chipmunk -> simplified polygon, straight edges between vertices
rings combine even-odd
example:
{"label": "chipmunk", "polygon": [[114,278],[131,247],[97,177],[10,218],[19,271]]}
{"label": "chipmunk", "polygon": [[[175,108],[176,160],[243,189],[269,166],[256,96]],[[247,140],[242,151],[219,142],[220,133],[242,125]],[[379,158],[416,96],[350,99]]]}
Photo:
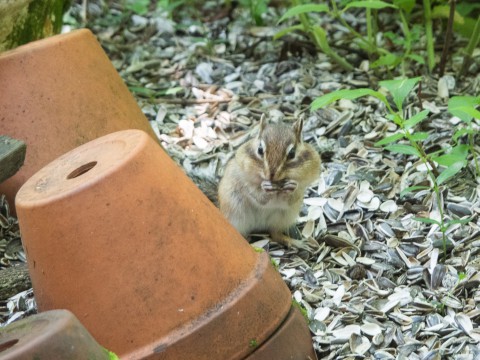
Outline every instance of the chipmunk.
{"label": "chipmunk", "polygon": [[296,222],[303,200],[306,188],[319,177],[320,169],[320,157],[312,146],[302,141],[303,119],[298,120],[292,127],[282,124],[267,124],[263,116],[260,122],[258,135],[239,147],[234,157],[227,164],[224,175],[220,182],[218,192],[219,207],[221,211],[235,228],[245,237],[254,231],[269,231],[272,241],[290,247],[294,240],[284,233]]}

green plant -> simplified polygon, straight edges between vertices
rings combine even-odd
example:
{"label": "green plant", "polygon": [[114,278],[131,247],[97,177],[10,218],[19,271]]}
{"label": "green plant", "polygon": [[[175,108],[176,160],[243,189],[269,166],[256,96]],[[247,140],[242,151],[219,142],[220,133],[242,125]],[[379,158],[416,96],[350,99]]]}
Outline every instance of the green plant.
{"label": "green plant", "polygon": [[240,0],[239,3],[244,7],[249,9],[250,13],[251,16],[255,23],[255,24],[259,26],[264,24],[264,22],[262,18],[262,15],[267,12],[269,0]]}
{"label": "green plant", "polygon": [[[422,0],[423,14],[423,22],[419,23],[417,13],[413,12],[416,5],[416,0],[391,0],[387,1],[375,0],[341,1],[339,6],[337,0],[331,0],[326,4],[301,3],[300,0],[291,0],[292,7],[279,19],[278,24],[288,19],[297,18],[300,23],[290,26],[279,31],[273,38],[277,39],[294,31],[300,31],[306,34],[318,49],[326,54],[342,67],[349,71],[353,69],[352,65],[331,48],[327,34],[321,25],[315,23],[312,19],[313,13],[325,13],[346,28],[353,37],[355,44],[367,53],[371,61],[370,68],[385,67],[390,70],[396,68],[400,63],[403,76],[407,75],[408,64],[412,62],[426,66],[430,73],[436,65],[433,20],[444,18],[448,19],[444,45],[439,70],[442,75],[449,54],[450,40],[453,35],[453,29],[471,40],[465,49],[465,66],[471,61],[473,51],[480,41],[480,18],[473,18],[468,15],[480,8],[480,4],[459,3],[456,7],[454,0],[450,0],[450,4],[445,0],[440,0],[433,6],[431,0]],[[379,32],[378,17],[378,11],[391,10],[400,25],[400,31],[386,31],[383,36],[392,42],[383,46],[379,46],[374,35]],[[360,30],[351,26],[345,19],[343,14],[352,9],[365,9],[366,23],[366,33],[362,34]],[[421,42],[423,34],[425,34],[425,50],[427,57],[426,64],[423,55],[413,45]],[[417,19],[417,23],[412,22]]]}
{"label": "green plant", "polygon": [[109,350],[104,348],[105,352],[108,354],[109,358],[109,360],[119,360],[118,356],[114,353],[110,351]]}
{"label": "green plant", "polygon": [[308,313],[306,309],[298,302],[294,299],[292,299],[292,306],[298,309],[301,313],[307,322],[308,324],[310,321],[308,317]]}
{"label": "green plant", "polygon": [[316,47],[330,57],[342,67],[346,70],[351,71],[353,70],[353,66],[331,49],[327,39],[327,35],[324,29],[318,25],[313,25],[309,16],[308,13],[313,12],[328,12],[329,10],[328,6],[323,4],[309,4],[301,5],[298,0],[292,0],[293,7],[288,10],[279,20],[278,23],[280,23],[287,19],[298,16],[301,24],[291,26],[278,32],[274,37],[275,40],[293,31],[300,30],[307,34]]}
{"label": "green plant", "polygon": [[[466,126],[458,129],[453,136],[453,140],[456,141],[463,135],[467,135],[468,139],[468,150],[472,156],[475,166],[476,173],[480,178],[480,168],[478,158],[478,154],[475,148],[475,137],[480,135],[478,131],[473,128],[473,119],[475,118],[480,119],[480,112],[476,109],[480,104],[480,96],[476,97],[470,96],[456,96],[449,99],[448,106],[448,111],[453,115],[459,118]],[[459,143],[458,147],[461,147]]]}
{"label": "green plant", "polygon": [[125,8],[139,15],[143,15],[147,13],[148,12],[148,8],[150,4],[150,0],[125,0]]}
{"label": "green plant", "polygon": [[[351,90],[342,90],[327,94],[316,99],[311,106],[313,111],[340,99],[354,99],[365,96],[372,96],[383,102],[389,114],[387,118],[395,123],[398,127],[398,132],[377,142],[375,146],[384,146],[387,151],[418,157],[425,166],[432,186],[414,186],[406,189],[399,195],[402,196],[406,193],[423,189],[431,189],[435,197],[439,214],[438,219],[417,217],[415,220],[429,224],[437,225],[442,234],[444,258],[446,257],[447,249],[447,230],[451,225],[470,221],[470,219],[453,219],[447,220],[444,214],[443,200],[440,186],[460,171],[467,163],[468,148],[463,145],[459,144],[431,154],[426,153],[422,144],[430,135],[425,132],[415,131],[415,127],[428,117],[429,110],[420,111],[407,119],[404,114],[404,102],[409,94],[422,78],[417,78],[383,81],[378,83],[389,92],[393,99],[395,110],[382,92],[364,88]],[[466,116],[475,116],[480,113],[471,107],[472,103],[460,102],[464,105],[453,107],[449,110],[458,114],[462,113]],[[456,134],[468,134],[468,129]],[[440,173],[437,164],[444,168]],[[455,100],[453,104],[459,104]]]}
{"label": "green plant", "polygon": [[279,271],[279,263],[276,262],[278,261],[274,260],[276,259],[270,258],[270,261],[272,265],[275,269],[275,270]]}
{"label": "green plant", "polygon": [[169,17],[172,18],[175,10],[185,5],[188,5],[189,1],[187,0],[158,0],[157,3],[157,9],[161,9],[166,11]]}
{"label": "green plant", "polygon": [[426,40],[427,44],[427,60],[428,68],[431,73],[435,64],[434,44],[433,35],[433,24],[431,10],[431,5],[430,0],[423,0],[424,13],[425,25]]}
{"label": "green plant", "polygon": [[[300,30],[307,34],[318,49],[324,52],[345,69],[351,71],[354,67],[332,50],[329,44],[325,30],[320,25],[313,25],[309,13],[319,12],[326,13],[344,26],[354,37],[358,46],[366,52],[372,60],[371,67],[374,68],[384,66],[390,69],[410,59],[423,65],[424,61],[422,57],[411,53],[414,36],[418,35],[419,31],[414,32],[410,31],[408,15],[412,10],[415,4],[415,0],[393,0],[393,3],[377,0],[350,1],[340,10],[335,0],[330,0],[329,5],[323,4],[300,4],[298,0],[292,0],[292,7],[280,18],[279,23],[293,17],[299,17],[300,24],[288,27],[278,32],[274,38],[279,38],[293,31]],[[382,9],[393,9],[397,11],[402,25],[403,37],[393,32],[388,32],[388,36],[396,46],[403,46],[403,53],[396,54],[384,48],[377,45],[374,33],[378,31],[377,12]],[[363,35],[356,30],[344,19],[343,14],[350,9],[364,9],[366,13],[366,35]],[[405,64],[402,68],[405,74]]]}
{"label": "green plant", "polygon": [[461,70],[460,75],[464,75],[463,74],[468,68],[472,59],[474,50],[478,45],[480,41],[480,16],[479,16],[476,22],[471,36],[468,44],[465,49],[464,59]]}
{"label": "green plant", "polygon": [[255,348],[259,346],[257,345],[259,345],[257,340],[255,339],[251,339],[249,342],[249,347],[251,348]]}

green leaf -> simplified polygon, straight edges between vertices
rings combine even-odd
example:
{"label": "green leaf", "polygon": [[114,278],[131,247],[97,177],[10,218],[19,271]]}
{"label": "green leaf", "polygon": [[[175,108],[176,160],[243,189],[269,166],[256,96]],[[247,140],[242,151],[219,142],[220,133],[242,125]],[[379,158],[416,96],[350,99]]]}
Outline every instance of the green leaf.
{"label": "green leaf", "polygon": [[427,132],[416,132],[410,136],[410,139],[416,142],[419,141],[423,141],[427,139],[428,139],[429,135]]}
{"label": "green leaf", "polygon": [[313,33],[316,38],[319,45],[323,52],[328,55],[332,52],[330,47],[328,43],[327,35],[325,31],[322,27],[318,26],[313,26]]}
{"label": "green leaf", "polygon": [[128,89],[136,94],[145,95],[143,96],[149,97],[154,96],[155,92],[156,91],[148,88],[135,86],[131,86]]}
{"label": "green leaf", "polygon": [[456,109],[457,110],[463,112],[472,117],[478,119],[480,119],[480,111],[478,111],[475,107],[467,106],[463,106]]}
{"label": "green leaf", "polygon": [[127,0],[126,4],[126,8],[134,12],[139,15],[143,15],[147,13],[150,2],[149,0]]}
{"label": "green leaf", "polygon": [[452,225],[457,224],[465,224],[471,221],[472,219],[470,216],[469,218],[461,219],[455,219],[449,220],[445,223],[447,228]]}
{"label": "green leaf", "polygon": [[425,190],[430,189],[430,187],[421,185],[416,185],[418,186],[413,186],[405,188],[404,190],[400,192],[400,198],[401,198],[406,195],[405,194],[419,190]]}
{"label": "green leaf", "polygon": [[283,21],[287,19],[304,13],[317,12],[329,12],[329,9],[327,5],[323,4],[306,4],[302,5],[299,5],[289,9],[279,20],[277,23],[281,23]]}
{"label": "green leaf", "polygon": [[298,25],[291,26],[283,29],[274,34],[273,39],[276,40],[288,34],[297,30],[303,30],[303,25],[301,24],[296,24]]}
{"label": "green leaf", "polygon": [[165,91],[165,95],[174,95],[183,90],[184,90],[184,88],[180,86],[176,87],[170,88]]}
{"label": "green leaf", "polygon": [[440,185],[452,177],[456,174],[466,165],[466,161],[462,161],[455,163],[446,168],[437,178],[437,184]]}
{"label": "green leaf", "polygon": [[405,137],[403,133],[396,133],[381,140],[375,143],[374,145],[378,147],[379,146],[385,145],[396,141]]}
{"label": "green leaf", "polygon": [[341,99],[345,99],[352,100],[364,96],[373,96],[377,98],[386,103],[387,101],[384,95],[376,91],[370,89],[364,88],[354,89],[353,90],[347,89],[332,92],[324,95],[314,100],[311,105],[311,110],[316,110],[336,101]]}
{"label": "green leaf", "polygon": [[109,360],[119,360],[118,356],[114,353],[105,348],[103,348],[103,349],[108,356],[109,358]]}
{"label": "green leaf", "polygon": [[408,129],[412,128],[420,122],[424,120],[427,116],[429,114],[429,110],[424,110],[416,114],[404,122],[404,128],[408,130]]}
{"label": "green leaf", "polygon": [[393,67],[394,66],[398,65],[401,61],[401,57],[398,56],[391,53],[388,53],[388,54],[380,56],[378,59],[371,63],[370,67],[373,68],[377,68],[381,66]]}
{"label": "green leaf", "polygon": [[394,152],[409,155],[414,155],[418,157],[420,157],[420,155],[418,151],[413,147],[409,145],[399,144],[393,144],[395,145],[390,145],[386,147],[386,149],[392,152]]}
{"label": "green leaf", "polygon": [[380,86],[384,87],[391,93],[398,110],[403,110],[403,103],[406,98],[410,92],[414,87],[422,78],[420,76],[415,78],[408,79],[390,80],[378,82]]}
{"label": "green leaf", "polygon": [[469,146],[465,144],[458,144],[451,149],[450,153],[455,154],[460,154],[466,158],[467,155],[469,151]]}
{"label": "green leaf", "polygon": [[456,5],[456,10],[458,10],[458,12],[464,16],[468,16],[471,12],[477,9],[480,9],[480,3],[477,2],[476,4],[472,3],[460,3]]}
{"label": "green leaf", "polygon": [[408,13],[410,13],[415,5],[415,0],[394,0],[393,3],[395,5],[399,8],[403,10]]}
{"label": "green leaf", "polygon": [[397,6],[378,0],[364,0],[362,1],[353,1],[347,4],[344,9],[343,11],[353,7],[356,8],[367,8],[372,9],[393,8],[397,8]]}
{"label": "green leaf", "polygon": [[475,108],[479,106],[480,104],[480,96],[455,96],[451,98],[450,98],[448,102],[448,111],[452,112],[454,115],[454,113],[457,109],[458,108],[468,107]]}
{"label": "green leaf", "polygon": [[462,128],[458,130],[457,130],[454,134],[452,138],[454,141],[458,141],[458,138],[466,134],[473,134],[476,132],[472,129],[468,128]]}
{"label": "green leaf", "polygon": [[448,167],[460,161],[462,161],[466,159],[463,157],[457,156],[459,155],[445,154],[447,155],[443,155],[436,157],[432,157],[432,160],[442,166]]}
{"label": "green leaf", "polygon": [[435,224],[440,226],[441,225],[440,222],[437,221],[433,219],[420,217],[414,217],[413,219],[417,221],[429,224]]}
{"label": "green leaf", "polygon": [[422,65],[425,65],[425,61],[424,57],[421,56],[416,54],[408,54],[407,58],[409,58]]}
{"label": "green leaf", "polygon": [[387,38],[392,41],[392,43],[399,46],[403,46],[405,43],[405,39],[394,32],[388,31],[384,33],[384,37]]}
{"label": "green leaf", "polygon": [[[448,5],[441,5],[437,6],[434,6],[432,10],[432,18],[435,19],[441,18],[448,19],[450,15],[450,6]],[[463,25],[465,22],[465,18],[461,16],[461,14],[457,11],[455,11],[454,16],[454,24],[459,25]]]}
{"label": "green leaf", "polygon": [[177,8],[183,5],[185,1],[186,0],[179,0],[175,1],[167,0],[159,0],[157,3],[157,8],[166,10],[167,11],[170,13],[171,13]]}
{"label": "green leaf", "polygon": [[398,113],[394,113],[392,117],[392,121],[396,124],[401,127],[403,123],[403,121],[402,117],[399,116]]}
{"label": "green leaf", "polygon": [[[473,117],[477,117],[479,112],[474,109],[480,105],[480,97],[468,96],[455,96],[450,98],[448,102],[448,110],[452,115],[456,116],[466,123],[470,123]],[[471,113],[468,109],[472,109],[477,112]]]}

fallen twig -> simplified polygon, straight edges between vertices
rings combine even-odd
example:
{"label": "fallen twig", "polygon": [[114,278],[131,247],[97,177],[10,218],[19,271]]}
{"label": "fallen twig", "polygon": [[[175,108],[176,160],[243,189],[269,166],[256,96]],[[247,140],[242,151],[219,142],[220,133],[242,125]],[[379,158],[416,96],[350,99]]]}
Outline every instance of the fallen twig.
{"label": "fallen twig", "polygon": [[155,99],[155,103],[161,103],[181,105],[190,105],[216,103],[228,103],[234,100],[236,100],[242,103],[250,103],[258,98],[252,97],[239,97],[237,98],[213,99],[189,99],[167,98],[163,98]]}

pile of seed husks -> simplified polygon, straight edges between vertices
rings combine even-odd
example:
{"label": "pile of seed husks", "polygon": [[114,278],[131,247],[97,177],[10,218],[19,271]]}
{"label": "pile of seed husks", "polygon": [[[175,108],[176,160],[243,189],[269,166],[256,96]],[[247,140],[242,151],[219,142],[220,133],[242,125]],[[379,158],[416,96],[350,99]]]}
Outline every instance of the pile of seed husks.
{"label": "pile of seed husks", "polygon": [[[174,21],[158,10],[144,15],[129,14],[119,5],[104,7],[94,1],[88,3],[88,23],[145,113],[169,154],[194,178],[216,182],[235,149],[257,131],[258,121],[263,113],[273,122],[291,123],[300,116],[305,118],[304,137],[322,155],[322,172],[319,180],[309,189],[297,226],[296,237],[304,240],[304,249],[284,249],[261,235],[252,240],[255,246],[265,248],[277,264],[280,273],[291,290],[293,298],[305,309],[317,353],[321,359],[480,359],[480,292],[478,288],[480,281],[480,183],[472,163],[459,175],[442,187],[441,205],[429,190],[399,196],[404,188],[428,182],[426,167],[413,156],[394,154],[374,146],[375,142],[397,131],[397,126],[387,119],[384,106],[375,99],[368,97],[353,101],[341,100],[326,109],[310,111],[309,105],[318,96],[341,89],[366,87],[376,89],[387,73],[373,69],[360,52],[344,51],[351,42],[350,33],[327,18],[321,18],[334,47],[356,68],[351,72],[343,71],[325,55],[314,51],[305,37],[294,34],[273,42],[272,37],[279,29],[276,25],[255,27],[246,9],[238,8],[231,15],[213,20],[201,12],[195,17]],[[431,149],[444,147],[462,122],[447,112],[448,97],[456,95],[478,95],[480,87],[479,56],[476,52],[477,57],[464,78],[456,77],[462,58],[453,56],[443,77],[423,76],[421,98],[411,95],[406,111],[414,113],[427,108],[432,115],[422,125],[431,135],[424,145]],[[455,224],[448,229],[446,245],[437,226],[414,221],[415,217],[438,218],[440,205],[447,219],[471,219],[467,224]],[[283,9],[272,7],[265,16],[265,24],[275,24]],[[362,27],[361,13],[347,16],[346,20]],[[74,4],[69,18],[80,20],[81,6]],[[204,8],[217,6],[217,2],[207,1]],[[454,49],[466,44],[457,38]],[[444,244],[449,252],[443,259]],[[415,76],[413,67],[406,76]]]}

